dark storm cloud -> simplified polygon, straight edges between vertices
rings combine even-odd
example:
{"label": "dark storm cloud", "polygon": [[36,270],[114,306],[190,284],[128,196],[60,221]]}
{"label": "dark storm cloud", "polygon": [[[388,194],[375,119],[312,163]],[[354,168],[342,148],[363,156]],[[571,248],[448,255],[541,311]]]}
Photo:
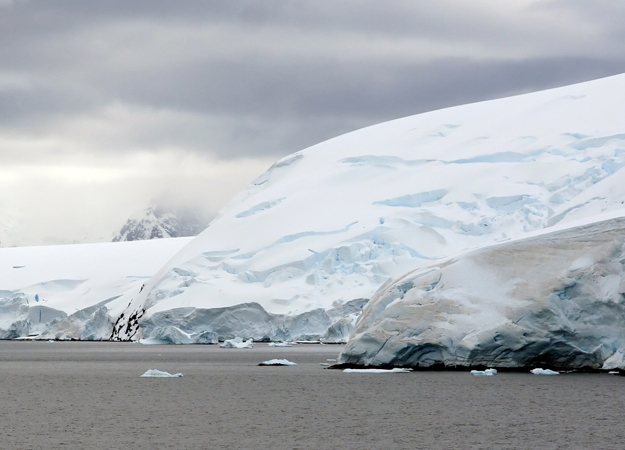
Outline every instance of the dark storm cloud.
{"label": "dark storm cloud", "polygon": [[[177,113],[189,119],[153,124],[140,123],[122,137],[129,145],[112,145],[104,151],[115,152],[134,145],[154,150],[162,146],[174,146],[197,152],[208,152],[222,158],[265,155],[277,157],[359,127],[438,108],[552,87],[625,71],[625,58],[566,54],[489,56],[478,53],[452,57],[443,53],[424,59],[418,52],[393,50],[393,45],[405,39],[433,39],[432,48],[442,43],[471,44],[489,50],[506,41],[512,49],[533,33],[511,18],[503,22],[491,5],[446,0],[432,6],[421,3],[344,0],[326,4],[316,1],[131,1],[40,0],[15,2],[11,7],[0,8],[0,130],[38,135],[56,129],[60,123],[95,114],[113,101],[139,109]],[[565,1],[539,2],[534,9],[579,17],[587,13],[597,23],[615,24],[610,2]],[[383,51],[370,52],[366,44],[381,39],[400,57],[386,58]],[[304,44],[301,48],[283,50],[284,35]],[[259,40],[251,50],[237,40]],[[345,55],[333,50],[334,44],[347,48]],[[317,33],[320,39],[309,38]]]}
{"label": "dark storm cloud", "polygon": [[[625,71],[625,61],[607,61],[582,58],[542,58],[522,61],[475,61],[459,59],[439,60],[417,65],[364,62],[340,64],[327,62],[288,64],[268,64],[260,60],[243,62],[221,61],[163,71],[152,75],[148,83],[132,77],[100,81],[100,86],[109,96],[149,108],[183,111],[202,117],[218,113],[221,119],[215,128],[206,124],[174,123],[137,132],[134,136],[138,144],[152,148],[160,144],[175,145],[185,144],[198,151],[210,151],[225,158],[266,154],[277,156],[309,146],[342,133],[383,121],[440,108],[572,83]],[[70,103],[57,104],[59,96],[44,93],[30,92],[18,113],[26,116],[36,108],[40,114],[71,113],[82,106],[89,107],[88,99],[76,98]],[[14,98],[7,105],[19,101]]]}
{"label": "dark storm cloud", "polygon": [[318,29],[325,30],[336,29],[371,34],[444,36],[486,34],[495,29],[505,30],[510,28],[490,20],[489,6],[455,0],[439,0],[435,4],[408,2],[397,0],[382,2],[375,0],[350,0],[334,1],[331,5],[315,0],[300,1],[266,0],[211,1],[201,0],[182,0],[174,2],[170,0],[110,0],[98,2],[86,2],[82,0],[17,0],[11,8],[7,8],[0,19],[5,34],[42,35],[91,27],[100,23],[123,20],[140,21],[195,23],[234,23],[243,26],[284,26],[302,30]]}

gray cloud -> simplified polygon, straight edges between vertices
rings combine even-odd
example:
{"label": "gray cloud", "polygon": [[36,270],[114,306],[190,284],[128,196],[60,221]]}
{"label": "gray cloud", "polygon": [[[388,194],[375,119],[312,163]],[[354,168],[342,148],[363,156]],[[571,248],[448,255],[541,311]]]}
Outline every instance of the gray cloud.
{"label": "gray cloud", "polygon": [[[625,71],[625,34],[621,25],[625,17],[625,7],[608,0],[547,0],[531,2],[525,0],[470,2],[455,0],[427,2],[341,0],[328,3],[315,1],[241,0],[236,2],[196,0],[109,0],[101,3],[78,0],[18,0],[0,5],[0,164],[6,166],[31,164],[88,168],[104,166],[122,172],[127,166],[169,164],[171,160],[190,161],[205,168],[214,181],[202,181],[199,172],[189,177],[182,164],[156,176],[128,177],[127,186],[115,186],[119,196],[127,188],[140,193],[132,201],[139,204],[152,194],[207,203],[212,213],[257,170],[262,171],[273,159],[357,128],[429,110],[569,84]],[[233,180],[223,192],[215,188],[227,179]],[[237,174],[236,164],[247,165]]]}

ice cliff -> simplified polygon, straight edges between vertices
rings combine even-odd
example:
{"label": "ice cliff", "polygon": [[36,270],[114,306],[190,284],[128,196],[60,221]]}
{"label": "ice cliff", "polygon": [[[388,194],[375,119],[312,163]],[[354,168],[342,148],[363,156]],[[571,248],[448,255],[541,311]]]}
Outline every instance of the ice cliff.
{"label": "ice cliff", "polygon": [[347,346],[339,358],[340,363],[368,366],[396,366],[427,367],[441,364],[447,367],[480,366],[517,368],[543,366],[567,369],[576,368],[601,369],[623,368],[625,350],[625,218],[620,218],[579,226],[485,247],[429,264],[406,275],[378,291],[365,308]]}
{"label": "ice cliff", "polygon": [[[162,328],[173,326],[188,334],[219,329],[222,334],[280,338],[297,334],[320,337],[334,333],[344,337],[352,330],[355,315],[327,320],[321,316],[306,321],[307,328],[285,329],[284,322],[336,308],[358,298],[370,299],[381,285],[438,259],[469,249],[486,246],[528,233],[623,208],[625,185],[622,168],[625,164],[625,75],[535,93],[446,109],[392,121],[344,135],[282,158],[231,201],[207,228],[152,277],[141,294],[135,297],[125,317],[140,317],[131,323],[121,318],[113,335],[120,340],[162,335]],[[215,321],[219,314],[238,318]]]}
{"label": "ice cliff", "polygon": [[0,248],[0,339],[20,338],[106,340],[110,338],[114,324],[152,274],[188,242],[190,238],[174,238],[165,240],[30,247]]}

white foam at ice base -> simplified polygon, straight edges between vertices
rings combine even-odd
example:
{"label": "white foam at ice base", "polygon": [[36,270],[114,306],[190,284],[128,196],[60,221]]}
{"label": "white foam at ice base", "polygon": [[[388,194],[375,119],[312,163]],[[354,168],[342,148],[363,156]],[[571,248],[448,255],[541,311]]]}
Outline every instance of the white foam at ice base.
{"label": "white foam at ice base", "polygon": [[296,366],[297,364],[286,359],[274,359],[266,361],[265,361],[259,364],[259,365],[264,366]]}
{"label": "white foam at ice base", "polygon": [[495,369],[490,368],[483,371],[473,370],[470,371],[471,375],[478,376],[493,376],[497,374],[497,370]]}
{"label": "white foam at ice base", "polygon": [[244,341],[243,339],[239,337],[235,337],[234,339],[226,340],[220,346],[220,348],[235,348],[240,349],[249,348],[253,348],[253,340],[251,339],[247,340],[249,341]]}
{"label": "white foam at ice base", "polygon": [[382,369],[348,369],[343,370],[344,373],[370,373],[374,374],[389,373],[404,373],[411,372],[413,369],[405,368]]}
{"label": "white foam at ice base", "polygon": [[538,375],[559,375],[559,372],[554,371],[549,369],[536,368],[529,371],[533,374]]}
{"label": "white foam at ice base", "polygon": [[268,344],[268,346],[273,347],[292,347],[293,344],[292,343],[280,342],[272,342]]}
{"label": "white foam at ice base", "polygon": [[181,377],[184,375],[181,373],[171,374],[167,372],[158,370],[156,369],[151,369],[147,371],[140,377],[148,377],[169,378],[174,378]]}

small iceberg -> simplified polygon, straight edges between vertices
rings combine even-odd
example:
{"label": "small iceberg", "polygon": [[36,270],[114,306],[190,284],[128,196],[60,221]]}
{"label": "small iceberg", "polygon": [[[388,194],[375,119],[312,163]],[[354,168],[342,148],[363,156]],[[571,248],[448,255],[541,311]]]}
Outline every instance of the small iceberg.
{"label": "small iceberg", "polygon": [[405,368],[395,368],[391,369],[344,369],[343,372],[346,373],[404,373],[411,372],[413,369]]}
{"label": "small iceberg", "polygon": [[559,375],[559,372],[553,371],[548,369],[536,368],[529,371],[533,374],[538,375]]}
{"label": "small iceberg", "polygon": [[495,369],[490,368],[483,371],[473,370],[470,371],[471,375],[478,376],[493,376],[497,374],[497,370]]}
{"label": "small iceberg", "polygon": [[614,375],[618,375],[621,373],[618,371],[609,371],[608,374]]}
{"label": "small iceberg", "polygon": [[292,347],[292,343],[284,342],[272,342],[267,345],[270,347]]}
{"label": "small iceberg", "polygon": [[253,348],[253,341],[254,340],[250,339],[247,341],[243,341],[243,339],[239,337],[235,337],[234,339],[226,340],[220,346],[220,348],[236,348],[240,349],[245,348]]}
{"label": "small iceberg", "polygon": [[167,372],[162,371],[155,369],[151,369],[147,371],[140,377],[159,377],[168,378],[181,377],[184,375],[181,373],[171,374]]}
{"label": "small iceberg", "polygon": [[273,359],[271,360],[265,361],[260,363],[259,366],[296,366],[297,364],[286,359]]}

